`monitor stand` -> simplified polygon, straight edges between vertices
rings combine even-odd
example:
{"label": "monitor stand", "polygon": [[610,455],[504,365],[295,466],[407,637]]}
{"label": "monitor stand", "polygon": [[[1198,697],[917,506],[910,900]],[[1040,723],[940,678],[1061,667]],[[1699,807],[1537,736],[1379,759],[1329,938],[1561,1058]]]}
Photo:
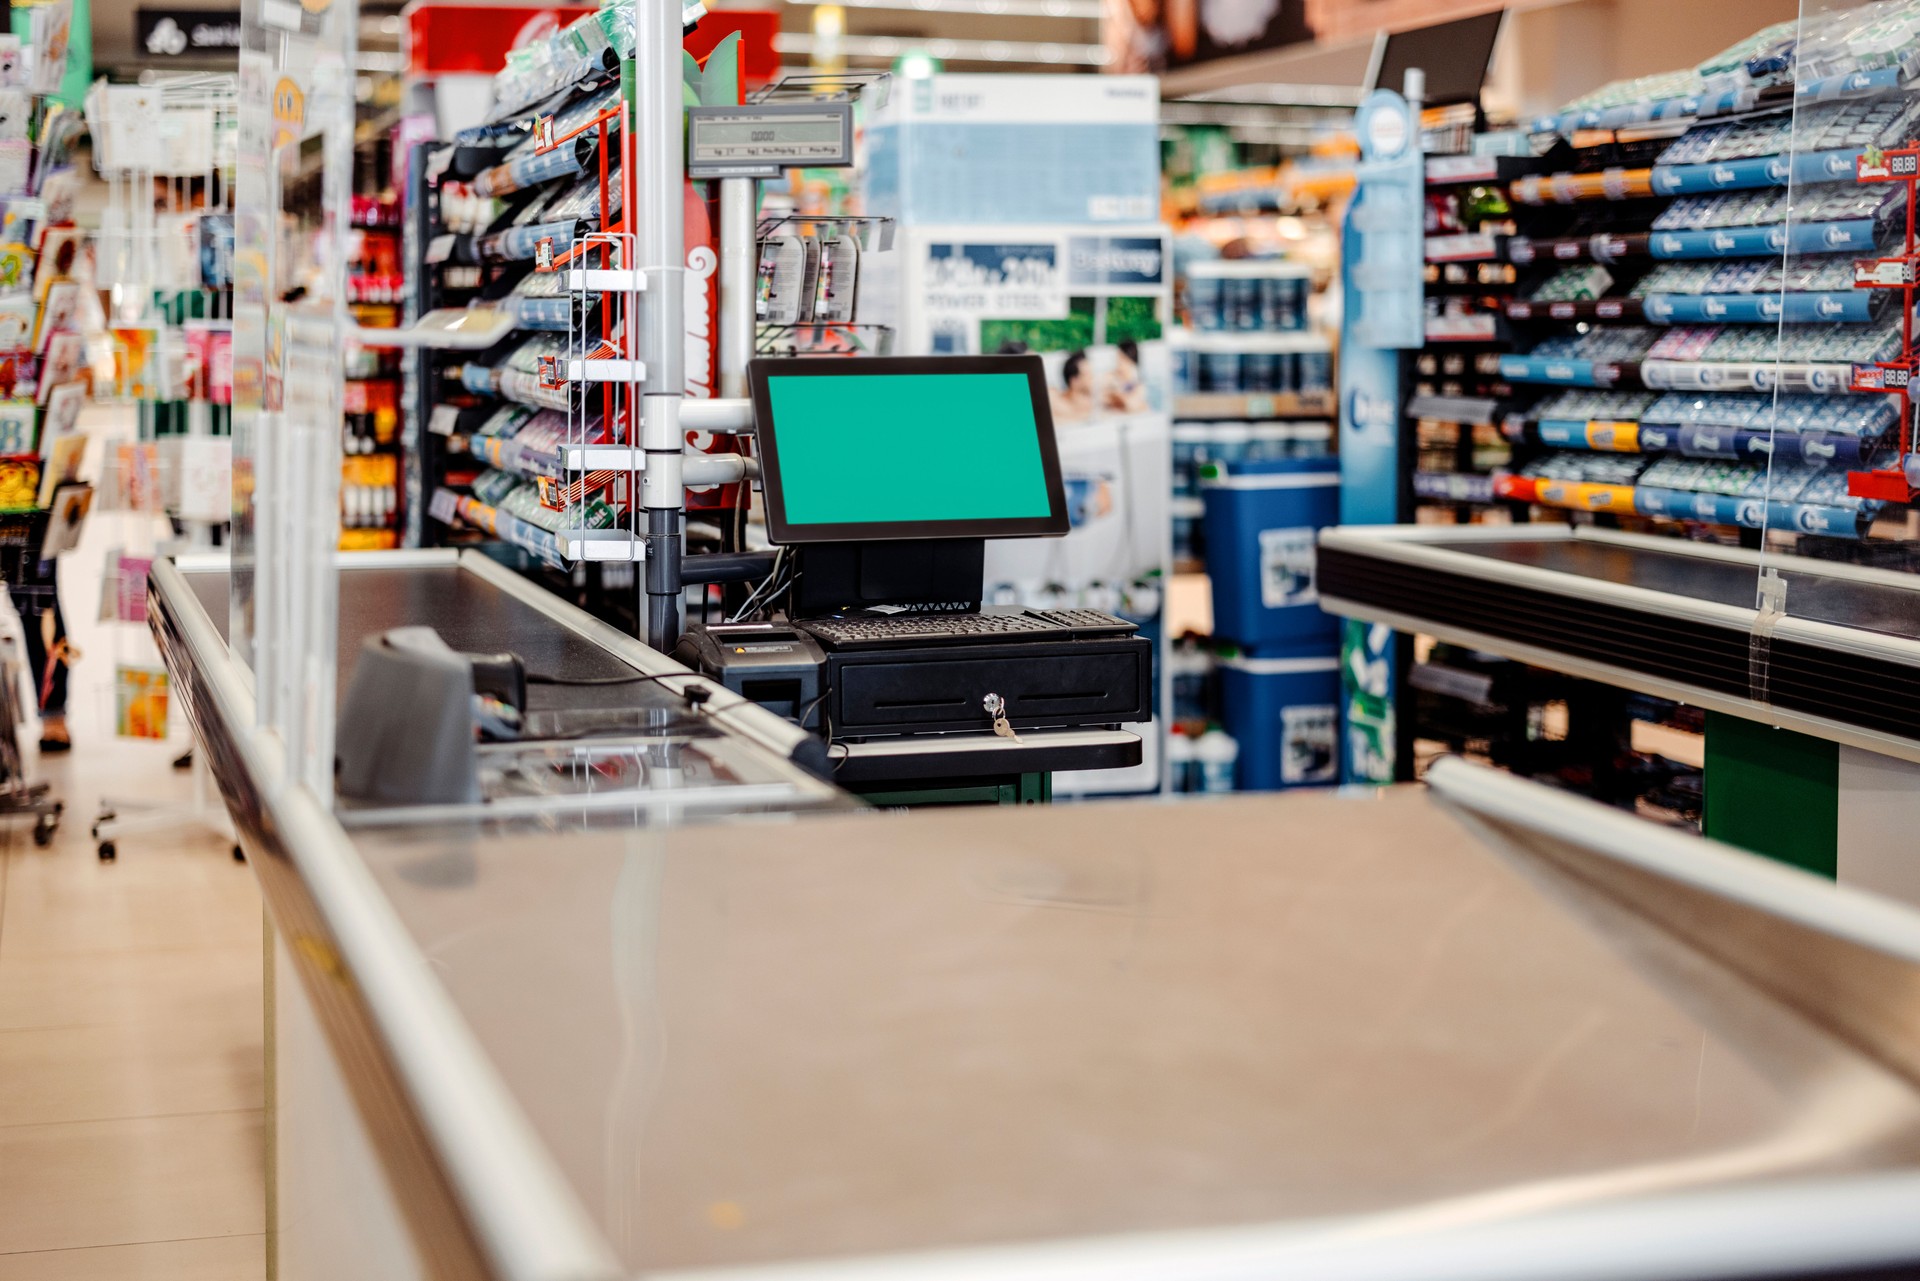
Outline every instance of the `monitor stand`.
{"label": "monitor stand", "polygon": [[811,543],[796,547],[799,571],[792,593],[791,613],[796,619],[864,610],[962,612],[978,610],[984,593],[984,539]]}

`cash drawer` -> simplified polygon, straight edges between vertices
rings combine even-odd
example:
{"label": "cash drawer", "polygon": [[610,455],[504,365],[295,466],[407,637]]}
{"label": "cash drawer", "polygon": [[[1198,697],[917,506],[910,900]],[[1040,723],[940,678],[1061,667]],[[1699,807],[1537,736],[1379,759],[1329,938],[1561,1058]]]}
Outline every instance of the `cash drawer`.
{"label": "cash drawer", "polygon": [[839,653],[828,658],[835,736],[987,729],[991,724],[982,702],[992,692],[1006,700],[1008,720],[1017,728],[1067,727],[1137,722],[1150,718],[1153,646],[1141,637],[1101,641],[977,646]]}

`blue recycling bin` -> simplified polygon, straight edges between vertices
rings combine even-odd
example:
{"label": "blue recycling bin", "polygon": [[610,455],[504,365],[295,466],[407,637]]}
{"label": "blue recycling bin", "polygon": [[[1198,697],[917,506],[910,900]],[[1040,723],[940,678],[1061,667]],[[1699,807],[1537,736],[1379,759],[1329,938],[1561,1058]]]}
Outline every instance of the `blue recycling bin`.
{"label": "blue recycling bin", "polygon": [[1338,521],[1339,463],[1335,458],[1250,461],[1213,470],[1201,479],[1207,571],[1211,581],[1215,636],[1254,651],[1271,646],[1336,645],[1340,620],[1320,609],[1315,577],[1317,531]]}

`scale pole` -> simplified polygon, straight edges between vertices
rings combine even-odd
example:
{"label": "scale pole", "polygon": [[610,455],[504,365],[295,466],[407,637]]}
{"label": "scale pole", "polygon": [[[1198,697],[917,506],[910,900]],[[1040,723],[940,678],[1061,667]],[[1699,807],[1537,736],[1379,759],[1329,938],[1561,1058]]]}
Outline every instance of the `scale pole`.
{"label": "scale pole", "polygon": [[634,96],[636,111],[635,158],[645,169],[632,184],[638,206],[628,214],[637,234],[638,256],[646,277],[641,345],[646,368],[640,438],[646,464],[641,487],[645,516],[645,641],[663,652],[670,651],[679,638],[682,583],[683,436],[679,413],[685,390],[683,85],[682,81],[682,11],[678,0],[635,0]]}

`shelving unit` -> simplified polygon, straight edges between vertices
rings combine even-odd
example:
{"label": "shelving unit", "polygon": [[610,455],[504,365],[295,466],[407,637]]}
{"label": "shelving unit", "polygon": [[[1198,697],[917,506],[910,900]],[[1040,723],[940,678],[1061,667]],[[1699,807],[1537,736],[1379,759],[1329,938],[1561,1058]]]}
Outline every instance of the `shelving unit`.
{"label": "shelving unit", "polygon": [[[1704,112],[1666,135],[1583,146],[1548,174],[1520,175],[1506,188],[1508,220],[1429,237],[1429,343],[1407,411],[1424,443],[1410,486],[1419,504],[1447,507],[1459,521],[1496,508],[1519,520],[1535,509],[1595,513],[1606,519],[1788,529],[1829,537],[1858,538],[1882,509],[1836,488],[1834,467],[1873,464],[1898,415],[1845,410],[1856,366],[1889,356],[1899,334],[1898,305],[1852,286],[1851,258],[1881,252],[1898,234],[1905,208],[1850,185],[1854,166],[1866,148],[1888,145],[1916,127],[1910,111],[1893,115],[1871,103],[1801,106],[1800,137],[1849,137],[1856,145],[1787,151],[1793,122],[1788,95],[1775,112],[1725,120]],[[1753,425],[1759,400],[1783,396],[1779,431]],[[1660,394],[1685,393],[1696,402],[1686,418]],[[1800,430],[1801,423],[1842,421],[1848,431]],[[1773,351],[1784,320],[1790,341],[1784,362]],[[1605,230],[1588,230],[1589,209],[1604,210]],[[1791,179],[1798,204],[1788,222],[1785,184]],[[1571,388],[1606,393],[1581,402]],[[1461,167],[1444,157],[1443,181]],[[1460,414],[1463,397],[1485,408]],[[1488,437],[1497,427],[1508,453]]]}
{"label": "shelving unit", "polygon": [[[1651,565],[1665,544],[1752,565],[1793,564],[1793,555],[1878,566],[1911,564],[1905,446],[1912,407],[1899,393],[1913,378],[1910,211],[1898,183],[1857,181],[1920,138],[1912,40],[1870,22],[1911,23],[1910,13],[1847,11],[1770,29],[1687,72],[1609,88],[1523,130],[1475,140],[1476,156],[1428,158],[1427,344],[1403,383],[1400,479],[1420,525],[1536,523],[1510,535],[1516,548],[1563,537],[1610,539]],[[1539,666],[1644,691],[1652,687],[1563,663],[1558,652],[1600,628],[1568,608],[1544,610],[1520,583],[1503,581],[1532,550],[1453,603],[1538,638],[1532,648],[1483,643],[1441,623],[1450,605],[1403,601],[1405,582],[1349,615],[1506,656],[1482,677]],[[1462,653],[1442,648],[1413,660],[1397,656],[1395,706],[1407,729],[1399,747],[1426,737],[1484,754],[1488,710],[1513,704],[1462,678]],[[1615,761],[1635,759],[1655,784],[1667,769],[1626,734],[1590,739],[1602,753],[1563,783],[1599,795]],[[1661,812],[1700,816],[1697,762],[1682,761],[1678,784],[1657,785]],[[1681,724],[1673,703],[1629,697],[1606,716],[1678,724],[1693,744],[1702,726]],[[1745,633],[1729,655],[1741,694],[1767,705],[1765,662],[1749,673]],[[1320,565],[1330,596],[1349,600],[1340,539],[1327,540]],[[1497,529],[1404,531],[1488,549],[1510,536]],[[1643,653],[1639,622],[1609,632],[1604,646]],[[1695,606],[1685,585],[1658,584],[1679,611]],[[1741,578],[1730,589],[1743,606],[1765,592]],[[1495,152],[1538,152],[1551,134],[1552,150],[1496,165]],[[1527,737],[1561,737],[1537,717]]]}
{"label": "shelving unit", "polygon": [[[625,630],[648,636],[678,634],[683,559],[704,548],[729,554],[746,549],[751,412],[744,398],[745,361],[755,354],[885,352],[891,331],[847,313],[815,319],[805,307],[793,323],[756,323],[754,266],[771,236],[849,237],[879,253],[889,247],[889,219],[768,217],[756,223],[757,189],[753,176],[689,183],[678,145],[667,163],[610,47],[576,56],[574,80],[535,97],[540,104],[416,153],[410,184],[409,268],[421,316],[446,315],[498,339],[483,350],[423,352],[412,358],[408,396],[424,414],[418,467],[407,483],[424,516],[409,531],[420,544],[496,542],[524,572]],[[764,87],[752,102],[818,100],[844,104],[876,77],[805,76]],[[701,573],[691,603],[730,592]],[[652,130],[681,132],[680,113],[663,106]],[[705,327],[692,320],[695,289],[713,300]]]}

